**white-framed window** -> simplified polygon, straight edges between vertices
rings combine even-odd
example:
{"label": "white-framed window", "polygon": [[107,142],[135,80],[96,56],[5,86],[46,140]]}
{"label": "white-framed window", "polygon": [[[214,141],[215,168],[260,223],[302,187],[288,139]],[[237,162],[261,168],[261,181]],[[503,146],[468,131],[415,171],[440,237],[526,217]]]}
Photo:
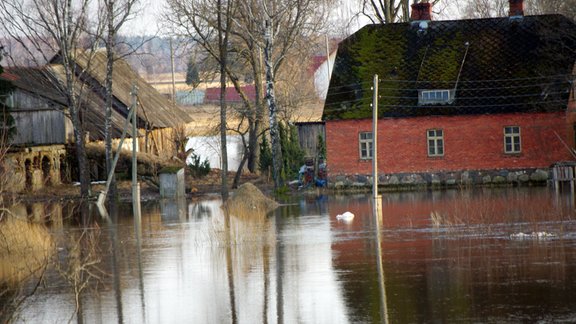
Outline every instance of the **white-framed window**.
{"label": "white-framed window", "polygon": [[365,160],[367,160],[372,159],[373,155],[373,141],[372,132],[360,132],[359,135],[359,149],[360,159]]}
{"label": "white-framed window", "polygon": [[428,156],[433,157],[444,156],[444,146],[443,129],[431,129],[427,131],[428,152]]}
{"label": "white-framed window", "polygon": [[504,130],[504,152],[507,154],[517,154],[521,152],[521,135],[519,126],[505,126],[503,132]]}
{"label": "white-framed window", "polygon": [[449,103],[453,101],[454,97],[454,91],[449,89],[434,89],[432,90],[419,90],[419,95],[418,97],[420,105],[433,104]]}

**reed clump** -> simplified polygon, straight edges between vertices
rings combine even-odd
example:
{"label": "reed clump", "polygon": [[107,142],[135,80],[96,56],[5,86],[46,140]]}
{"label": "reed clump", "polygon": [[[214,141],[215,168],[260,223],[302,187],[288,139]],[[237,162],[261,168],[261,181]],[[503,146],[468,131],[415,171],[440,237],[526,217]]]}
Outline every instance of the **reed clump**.
{"label": "reed clump", "polygon": [[43,225],[29,222],[25,220],[12,216],[7,210],[0,211],[2,216],[0,222],[0,281],[7,285],[16,287],[31,276],[40,274],[50,261],[55,249],[55,245],[51,235]]}

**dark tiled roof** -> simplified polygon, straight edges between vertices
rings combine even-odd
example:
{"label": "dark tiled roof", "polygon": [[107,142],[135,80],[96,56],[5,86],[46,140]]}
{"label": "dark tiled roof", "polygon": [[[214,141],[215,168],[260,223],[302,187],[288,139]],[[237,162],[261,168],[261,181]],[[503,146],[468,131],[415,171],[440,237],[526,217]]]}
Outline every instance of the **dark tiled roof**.
{"label": "dark tiled roof", "polygon": [[[339,47],[323,114],[323,120],[371,118],[372,82],[374,74],[379,74],[379,117],[403,117],[429,115],[476,114],[533,111],[554,111],[565,109],[568,102],[576,56],[576,26],[571,20],[559,15],[543,15],[518,18],[500,18],[428,22],[426,27],[418,22],[367,26],[343,41]],[[455,100],[448,104],[418,105],[418,91],[427,89],[455,89]]]}

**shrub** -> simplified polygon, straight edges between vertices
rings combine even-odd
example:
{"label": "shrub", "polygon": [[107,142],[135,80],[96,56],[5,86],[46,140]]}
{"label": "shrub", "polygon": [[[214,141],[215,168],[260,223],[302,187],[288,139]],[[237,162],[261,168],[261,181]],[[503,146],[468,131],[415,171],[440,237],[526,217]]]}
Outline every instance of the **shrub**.
{"label": "shrub", "polygon": [[192,161],[188,166],[190,170],[193,177],[200,178],[205,176],[209,173],[211,169],[209,161],[206,158],[202,163],[199,156],[193,153],[191,156]]}

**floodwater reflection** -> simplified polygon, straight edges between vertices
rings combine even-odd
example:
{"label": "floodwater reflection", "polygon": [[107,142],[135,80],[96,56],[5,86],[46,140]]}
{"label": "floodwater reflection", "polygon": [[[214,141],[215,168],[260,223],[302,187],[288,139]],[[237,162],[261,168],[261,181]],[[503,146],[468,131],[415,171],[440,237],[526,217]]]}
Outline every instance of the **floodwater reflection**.
{"label": "floodwater reflection", "polygon": [[[557,196],[546,188],[504,189],[399,193],[382,195],[382,212],[377,211],[370,195],[326,196],[309,195],[295,198],[268,215],[225,216],[219,200],[193,202],[167,200],[141,203],[141,218],[133,218],[130,204],[110,211],[110,219],[100,219],[94,207],[87,219],[78,220],[80,209],[67,206],[15,207],[14,212],[30,219],[39,219],[54,241],[58,250],[41,289],[24,301],[14,318],[16,322],[61,323],[72,319],[77,322],[160,323],[329,323],[516,322],[576,321],[576,226],[572,199],[566,196]],[[74,291],[56,266],[69,259],[73,250],[69,245],[70,237],[79,242],[78,259],[90,273],[79,272],[85,276],[92,275],[76,301]],[[334,216],[349,210],[356,215],[352,223],[339,222]],[[555,235],[541,237],[528,235],[519,239],[513,233],[547,232]]]}

